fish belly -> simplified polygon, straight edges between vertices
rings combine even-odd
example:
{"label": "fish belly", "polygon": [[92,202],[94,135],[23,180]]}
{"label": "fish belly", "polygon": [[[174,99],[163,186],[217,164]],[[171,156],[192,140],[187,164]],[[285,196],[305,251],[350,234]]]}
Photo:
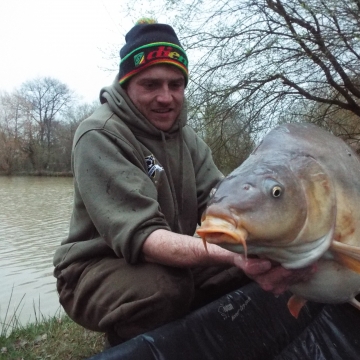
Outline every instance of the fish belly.
{"label": "fish belly", "polygon": [[360,293],[360,274],[353,271],[332,260],[320,260],[318,263],[318,267],[316,272],[310,280],[291,286],[290,291],[294,294],[308,300],[316,302],[334,304],[347,302],[353,299],[356,295]]}

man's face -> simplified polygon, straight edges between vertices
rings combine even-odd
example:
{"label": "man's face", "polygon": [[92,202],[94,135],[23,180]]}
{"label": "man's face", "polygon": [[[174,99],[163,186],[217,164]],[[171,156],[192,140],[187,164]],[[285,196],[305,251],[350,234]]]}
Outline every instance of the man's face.
{"label": "man's face", "polygon": [[140,112],[157,128],[163,131],[168,131],[173,125],[180,113],[184,100],[185,81],[182,71],[171,65],[154,65],[142,71],[129,80],[126,90],[129,97]]}

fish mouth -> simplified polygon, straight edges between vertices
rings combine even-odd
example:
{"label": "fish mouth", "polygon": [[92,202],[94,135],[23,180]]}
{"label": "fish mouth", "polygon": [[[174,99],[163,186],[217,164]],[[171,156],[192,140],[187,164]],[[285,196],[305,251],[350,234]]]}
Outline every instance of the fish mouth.
{"label": "fish mouth", "polygon": [[248,236],[248,232],[242,227],[238,227],[232,222],[225,219],[218,218],[210,216],[206,216],[200,227],[195,232],[202,238],[204,246],[207,249],[206,243],[210,243],[219,245],[224,244],[241,244],[244,248],[244,254],[247,258],[247,247],[246,240]]}

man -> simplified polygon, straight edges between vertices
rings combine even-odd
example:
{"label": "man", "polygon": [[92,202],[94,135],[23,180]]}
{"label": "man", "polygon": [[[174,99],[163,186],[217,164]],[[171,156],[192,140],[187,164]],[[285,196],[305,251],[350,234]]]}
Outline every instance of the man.
{"label": "man", "polygon": [[188,59],[173,29],[169,25],[145,22],[136,24],[126,36],[126,43],[120,52],[121,61],[119,75],[112,86],[102,89],[100,95],[101,107],[80,125],[75,135],[72,156],[74,179],[74,207],[68,236],[56,252],[54,258],[55,274],[61,304],[72,319],[88,329],[106,332],[111,346],[183,316],[192,310],[248,282],[241,269],[261,283],[264,288],[278,292],[286,289],[287,279],[291,282],[299,275],[274,267],[266,260],[245,260],[240,256],[209,243],[207,252],[199,239],[193,236],[212,189],[222,177],[213,162],[209,148],[186,123],[186,108],[184,92],[188,79]]}

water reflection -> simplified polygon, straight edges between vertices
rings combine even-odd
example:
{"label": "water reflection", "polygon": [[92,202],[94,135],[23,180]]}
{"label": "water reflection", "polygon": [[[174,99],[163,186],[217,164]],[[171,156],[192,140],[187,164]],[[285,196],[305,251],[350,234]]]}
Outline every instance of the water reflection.
{"label": "water reflection", "polygon": [[25,324],[35,319],[34,308],[38,314],[40,306],[41,313],[46,316],[54,315],[59,309],[58,297],[55,288],[55,280],[52,274],[53,269],[52,260],[55,249],[67,234],[73,198],[72,178],[32,177],[0,177],[0,284],[1,288],[0,297],[0,321],[3,321],[9,304],[12,313],[20,303],[17,314],[21,323]]}

